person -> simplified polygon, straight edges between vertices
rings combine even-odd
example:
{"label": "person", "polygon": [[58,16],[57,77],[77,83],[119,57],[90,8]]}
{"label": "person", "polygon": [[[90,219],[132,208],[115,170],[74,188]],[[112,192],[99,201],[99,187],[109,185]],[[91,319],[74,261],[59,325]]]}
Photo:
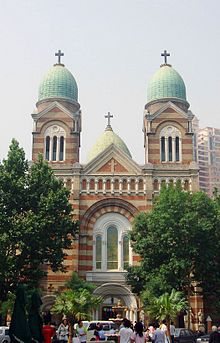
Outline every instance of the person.
{"label": "person", "polygon": [[156,324],[156,329],[154,337],[154,342],[157,343],[166,343],[166,338],[165,331],[160,328],[158,324]]}
{"label": "person", "polygon": [[96,341],[99,341],[99,336],[100,324],[99,321],[96,325],[94,332],[95,338],[96,336]]}
{"label": "person", "polygon": [[165,336],[166,343],[170,343],[169,340],[167,327],[166,322],[166,320],[164,320],[160,322],[160,328],[163,332],[164,330]]}
{"label": "person", "polygon": [[43,327],[43,333],[42,331],[44,338],[44,343],[50,343],[52,342],[52,338],[53,338],[55,334],[55,330],[53,326],[50,325],[50,321],[46,320],[45,321]]}
{"label": "person", "polygon": [[79,342],[82,343],[86,343],[87,335],[87,330],[85,326],[83,324],[82,320],[79,320],[78,322],[78,326],[76,328],[76,333],[79,339]]}
{"label": "person", "polygon": [[149,329],[149,333],[150,339],[153,343],[154,342],[155,328],[153,324],[151,323],[150,322],[148,329]]}
{"label": "person", "polygon": [[68,342],[69,330],[69,328],[68,324],[67,319],[63,319],[63,320],[59,326],[57,331],[58,335],[58,338],[60,342],[64,343]]}
{"label": "person", "polygon": [[220,343],[220,332],[219,334],[218,330],[216,326],[212,326],[212,333],[210,334],[209,343]]}
{"label": "person", "polygon": [[99,338],[99,340],[103,340],[101,341],[106,340],[105,333],[104,329],[103,331],[103,327],[101,324],[98,332]]}
{"label": "person", "polygon": [[146,336],[143,331],[144,327],[143,329],[143,324],[141,322],[137,322],[134,327],[134,331],[136,331],[132,334],[131,339],[131,341],[135,343],[146,343]]}
{"label": "person", "polygon": [[130,343],[131,337],[133,333],[133,332],[131,328],[131,322],[129,320],[125,318],[123,321],[123,327],[120,329],[119,334],[119,340],[118,338],[119,343]]}
{"label": "person", "polygon": [[171,321],[170,327],[170,331],[171,343],[174,343],[175,341],[174,337],[175,335],[175,327],[173,321]]}

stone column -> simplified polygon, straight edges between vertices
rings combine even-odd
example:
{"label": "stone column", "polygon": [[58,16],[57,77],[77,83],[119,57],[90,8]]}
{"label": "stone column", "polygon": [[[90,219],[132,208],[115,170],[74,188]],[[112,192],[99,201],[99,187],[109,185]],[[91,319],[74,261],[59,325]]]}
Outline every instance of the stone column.
{"label": "stone column", "polygon": [[169,156],[168,141],[168,137],[165,137],[165,162],[168,162],[169,160]]}
{"label": "stone column", "polygon": [[172,162],[175,162],[176,160],[176,155],[175,142],[175,138],[172,137]]}
{"label": "stone column", "polygon": [[90,181],[91,180],[87,179],[87,194],[91,193],[90,192]]}
{"label": "stone column", "polygon": [[98,180],[99,179],[95,178],[95,194],[99,193],[98,192]]}

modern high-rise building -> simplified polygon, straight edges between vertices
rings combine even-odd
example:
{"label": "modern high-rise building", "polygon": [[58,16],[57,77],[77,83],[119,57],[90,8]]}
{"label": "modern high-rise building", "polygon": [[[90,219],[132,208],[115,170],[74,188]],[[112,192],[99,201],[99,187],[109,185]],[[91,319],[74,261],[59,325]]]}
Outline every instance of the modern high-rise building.
{"label": "modern high-rise building", "polygon": [[199,175],[199,185],[200,189],[207,193],[211,197],[216,188],[220,192],[220,129],[212,128],[207,126],[206,128],[198,130],[198,153]]}

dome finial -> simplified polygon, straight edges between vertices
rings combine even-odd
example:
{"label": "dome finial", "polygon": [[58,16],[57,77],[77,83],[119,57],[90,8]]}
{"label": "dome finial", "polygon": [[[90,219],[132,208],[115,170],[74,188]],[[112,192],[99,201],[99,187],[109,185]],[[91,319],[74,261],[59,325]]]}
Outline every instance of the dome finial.
{"label": "dome finial", "polygon": [[113,115],[109,114],[111,113],[109,111],[107,115],[104,115],[106,116],[104,117],[108,119],[108,123],[106,128],[105,131],[112,131],[112,128],[110,122],[111,118],[113,118]]}
{"label": "dome finial", "polygon": [[59,51],[55,53],[55,56],[59,57],[58,58],[58,63],[56,64],[60,65],[64,65],[61,63],[61,57],[65,55],[63,54],[65,53],[61,52],[61,50],[57,50]]}
{"label": "dome finial", "polygon": [[163,58],[164,56],[164,64],[163,64],[160,66],[166,65],[170,66],[167,62],[167,57],[171,56],[169,55],[171,54],[166,51],[168,50],[164,50],[163,54],[162,52],[161,55]]}

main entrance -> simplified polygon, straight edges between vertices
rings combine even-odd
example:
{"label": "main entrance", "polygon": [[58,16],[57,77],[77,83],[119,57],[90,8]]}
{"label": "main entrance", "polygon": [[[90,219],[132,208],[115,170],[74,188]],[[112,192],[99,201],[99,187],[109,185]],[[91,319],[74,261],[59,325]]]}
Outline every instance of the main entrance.
{"label": "main entrance", "polygon": [[96,288],[94,294],[102,297],[103,301],[98,310],[93,313],[93,320],[108,320],[116,317],[116,314],[113,312],[112,307],[116,306],[120,300],[121,304],[126,307],[126,311],[125,316],[132,321],[137,321],[137,302],[135,297],[128,287],[120,284],[114,283],[106,283]]}

